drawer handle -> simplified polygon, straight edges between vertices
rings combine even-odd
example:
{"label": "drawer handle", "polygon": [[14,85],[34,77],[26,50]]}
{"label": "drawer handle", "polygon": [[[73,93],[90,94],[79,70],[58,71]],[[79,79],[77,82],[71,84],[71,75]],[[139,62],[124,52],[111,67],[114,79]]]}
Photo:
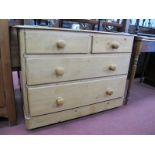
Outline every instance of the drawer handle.
{"label": "drawer handle", "polygon": [[113,90],[109,88],[106,90],[106,94],[110,96],[113,94]]}
{"label": "drawer handle", "polygon": [[56,105],[58,106],[62,106],[64,103],[64,99],[62,97],[58,97],[56,100]]}
{"label": "drawer handle", "polygon": [[57,44],[56,42],[57,48],[64,48],[65,46],[65,41],[63,40],[58,40]]}
{"label": "drawer handle", "polygon": [[113,64],[109,66],[109,70],[114,71],[116,70],[117,66]]}
{"label": "drawer handle", "polygon": [[114,49],[118,49],[119,47],[119,43],[115,42],[111,44],[111,48]]}
{"label": "drawer handle", "polygon": [[58,67],[55,69],[56,75],[61,76],[64,74],[64,68],[62,67]]}

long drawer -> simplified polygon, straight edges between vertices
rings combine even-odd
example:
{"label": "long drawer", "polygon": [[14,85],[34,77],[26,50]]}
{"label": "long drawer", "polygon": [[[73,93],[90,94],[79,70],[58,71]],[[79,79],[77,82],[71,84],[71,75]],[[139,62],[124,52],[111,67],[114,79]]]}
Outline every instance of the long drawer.
{"label": "long drawer", "polygon": [[125,85],[126,81],[126,76],[120,76],[118,77],[112,77],[100,78],[92,80],[86,80],[75,82],[64,83],[54,84],[39,86],[30,86],[32,87],[27,86],[28,94],[28,100],[30,112],[31,116],[35,116],[50,113],[64,110],[82,106],[91,104],[116,98],[122,97],[124,94]]}
{"label": "long drawer", "polygon": [[81,79],[88,78],[100,77],[107,76],[123,74],[127,74],[130,57],[130,54],[126,53],[127,54],[115,54],[93,55],[86,55],[88,56],[83,55],[63,56],[65,55],[53,56],[55,55],[49,56],[27,56],[26,59],[26,67],[27,83],[28,85],[43,84],[47,83],[64,81]]}
{"label": "long drawer", "polygon": [[25,35],[26,49],[26,53],[30,54],[31,53],[37,54],[38,53],[61,53],[89,53],[91,49],[91,37],[89,34],[83,33],[68,32],[58,31],[40,30],[25,30]]}
{"label": "long drawer", "polygon": [[73,119],[84,116],[92,114],[106,110],[121,106],[123,103],[123,97],[121,98],[119,98],[102,102],[96,103],[89,105],[84,106],[75,108],[62,111],[54,113],[45,114],[45,115],[36,116],[29,118],[26,117],[28,116],[25,116],[25,121],[28,129],[36,128],[38,127],[47,125],[56,123],[61,122],[68,120]]}
{"label": "long drawer", "polygon": [[132,51],[133,37],[129,36],[115,35],[105,35],[97,34],[99,35],[94,35],[93,38],[93,42],[92,53],[110,53],[121,52],[125,53],[126,52],[130,52]]}

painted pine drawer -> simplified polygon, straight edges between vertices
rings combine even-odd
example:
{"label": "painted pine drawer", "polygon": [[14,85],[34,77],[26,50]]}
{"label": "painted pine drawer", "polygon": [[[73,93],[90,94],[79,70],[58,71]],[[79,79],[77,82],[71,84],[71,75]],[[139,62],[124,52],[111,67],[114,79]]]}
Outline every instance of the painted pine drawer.
{"label": "painted pine drawer", "polygon": [[125,86],[126,80],[126,76],[120,76],[118,77],[113,77],[101,78],[97,79],[80,81],[65,83],[54,84],[48,85],[39,86],[27,87],[28,93],[28,99],[30,111],[31,116],[35,116],[49,113],[56,112],[64,110],[91,104],[116,98],[123,97],[124,93]]}

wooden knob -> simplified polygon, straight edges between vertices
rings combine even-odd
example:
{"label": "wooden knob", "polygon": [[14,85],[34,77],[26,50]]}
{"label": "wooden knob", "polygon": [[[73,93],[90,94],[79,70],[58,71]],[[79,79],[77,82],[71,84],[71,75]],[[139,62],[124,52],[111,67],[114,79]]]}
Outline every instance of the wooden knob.
{"label": "wooden knob", "polygon": [[64,68],[62,67],[58,67],[55,69],[56,75],[61,76],[64,74]]}
{"label": "wooden knob", "polygon": [[113,94],[113,90],[109,88],[106,90],[106,94],[110,96]]}
{"label": "wooden knob", "polygon": [[59,40],[56,44],[58,48],[64,48],[65,46],[65,41],[63,40]]}
{"label": "wooden knob", "polygon": [[111,48],[114,49],[118,49],[119,47],[119,43],[115,42],[111,44]]}
{"label": "wooden knob", "polygon": [[114,71],[116,70],[116,65],[113,64],[109,66],[109,70]]}
{"label": "wooden knob", "polygon": [[64,103],[64,99],[62,97],[58,97],[56,100],[57,107],[58,106],[62,106]]}

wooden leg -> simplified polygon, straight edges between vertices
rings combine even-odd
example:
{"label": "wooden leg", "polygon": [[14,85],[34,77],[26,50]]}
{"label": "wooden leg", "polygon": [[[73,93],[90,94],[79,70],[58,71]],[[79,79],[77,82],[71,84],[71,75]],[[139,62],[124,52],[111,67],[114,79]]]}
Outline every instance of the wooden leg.
{"label": "wooden leg", "polygon": [[18,78],[18,82],[20,90],[21,93],[22,91],[20,78],[20,70],[19,68],[17,72]]}
{"label": "wooden leg", "polygon": [[92,25],[92,30],[95,30],[95,24]]}
{"label": "wooden leg", "polygon": [[100,30],[101,20],[100,18],[98,21],[98,32]]}
{"label": "wooden leg", "polygon": [[150,53],[145,53],[145,58],[143,63],[142,72],[140,78],[140,82],[141,84],[144,80],[145,71],[149,61],[150,57]]}
{"label": "wooden leg", "polygon": [[60,19],[59,22],[59,27],[62,28],[63,26],[63,19]]}
{"label": "wooden leg", "polygon": [[133,83],[137,67],[137,63],[139,58],[140,52],[140,50],[133,50],[133,53],[132,53],[130,65],[128,78],[129,78],[128,82],[127,89],[125,97],[124,105],[126,105],[128,101],[129,96],[131,91],[131,87]]}

